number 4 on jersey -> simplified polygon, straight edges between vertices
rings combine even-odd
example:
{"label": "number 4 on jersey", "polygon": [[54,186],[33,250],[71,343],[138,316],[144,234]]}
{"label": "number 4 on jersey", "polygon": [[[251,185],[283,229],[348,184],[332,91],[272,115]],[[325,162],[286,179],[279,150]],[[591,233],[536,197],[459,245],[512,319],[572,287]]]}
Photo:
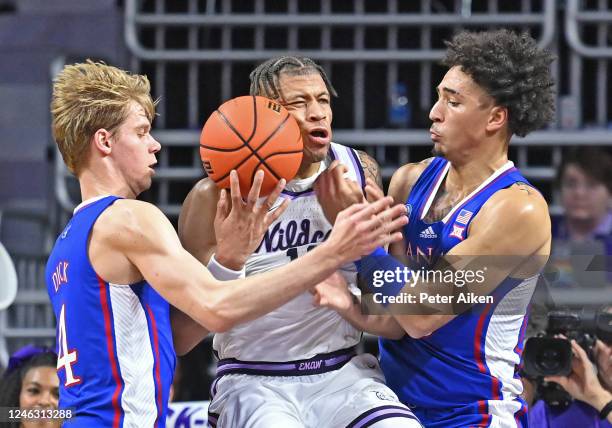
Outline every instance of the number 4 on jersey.
{"label": "number 4 on jersey", "polygon": [[60,313],[58,330],[58,352],[57,369],[63,368],[65,371],[65,375],[66,379],[65,386],[68,387],[81,382],[81,378],[74,375],[72,369],[72,365],[76,363],[78,359],[77,350],[68,351],[65,316],[65,304],[63,304]]}

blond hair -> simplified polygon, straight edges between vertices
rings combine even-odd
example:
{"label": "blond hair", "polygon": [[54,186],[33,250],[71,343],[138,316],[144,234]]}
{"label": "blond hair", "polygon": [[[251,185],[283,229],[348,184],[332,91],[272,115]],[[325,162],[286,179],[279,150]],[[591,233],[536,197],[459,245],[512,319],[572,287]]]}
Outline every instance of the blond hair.
{"label": "blond hair", "polygon": [[78,63],[65,66],[54,80],[51,107],[53,135],[66,165],[71,172],[78,175],[91,140],[96,131],[103,128],[113,133],[127,117],[131,103],[137,101],[143,108],[150,122],[155,114],[155,105],[150,94],[150,85],[146,76],[133,74],[103,63],[88,60],[84,63]]}

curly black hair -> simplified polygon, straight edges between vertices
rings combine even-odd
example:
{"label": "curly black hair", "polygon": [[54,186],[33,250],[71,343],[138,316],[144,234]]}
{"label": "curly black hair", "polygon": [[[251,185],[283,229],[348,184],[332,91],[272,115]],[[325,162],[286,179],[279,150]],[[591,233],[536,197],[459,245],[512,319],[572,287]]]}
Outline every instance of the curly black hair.
{"label": "curly black hair", "polygon": [[[28,360],[21,366],[10,372],[6,372],[0,380],[0,407],[19,407],[19,401],[23,380],[29,370],[38,367],[49,367],[56,368],[57,360],[57,355],[53,352],[41,352]],[[12,428],[20,425],[18,421],[12,424],[8,423],[4,426]]]}
{"label": "curly black hair", "polygon": [[495,100],[496,104],[507,108],[510,133],[523,137],[532,131],[543,127],[553,119],[555,110],[553,87],[554,83],[550,71],[550,65],[554,58],[550,53],[538,47],[536,41],[527,33],[520,34],[503,29],[494,31],[476,32],[464,31],[454,36],[452,40],[446,42],[447,51],[442,63],[448,67],[460,66],[462,71],[468,75]]}

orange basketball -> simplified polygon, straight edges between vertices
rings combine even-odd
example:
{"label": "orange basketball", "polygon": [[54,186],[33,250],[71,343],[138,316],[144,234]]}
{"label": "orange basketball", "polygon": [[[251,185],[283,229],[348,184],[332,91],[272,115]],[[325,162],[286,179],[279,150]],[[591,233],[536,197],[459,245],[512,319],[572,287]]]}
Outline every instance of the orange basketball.
{"label": "orange basketball", "polygon": [[242,96],[230,100],[221,105],[207,120],[202,130],[200,138],[200,156],[208,176],[221,188],[229,188],[230,184],[229,176],[232,169],[237,170],[242,197],[246,197],[251,186],[255,173],[261,168],[265,173],[260,195],[264,196],[270,193],[282,177],[290,181],[297,172],[301,162],[303,145],[298,124],[283,106],[267,98],[256,96]]}

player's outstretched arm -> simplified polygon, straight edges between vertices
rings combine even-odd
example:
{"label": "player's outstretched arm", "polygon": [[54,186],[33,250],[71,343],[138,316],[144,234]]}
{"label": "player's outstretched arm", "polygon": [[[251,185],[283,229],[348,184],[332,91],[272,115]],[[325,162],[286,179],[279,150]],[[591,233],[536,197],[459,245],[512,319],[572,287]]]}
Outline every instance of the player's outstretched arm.
{"label": "player's outstretched arm", "polygon": [[459,288],[455,284],[451,287],[444,283],[421,281],[404,287],[400,292],[413,295],[418,299],[422,291],[440,290],[454,296],[454,300],[432,304],[430,300],[421,305],[423,310],[435,310],[435,315],[405,315],[407,311],[406,303],[391,304],[388,308],[398,322],[410,336],[418,338],[429,334],[451,321],[461,311],[467,310],[472,304],[456,305],[457,293],[471,293],[475,296],[488,296],[507,278],[525,279],[538,274],[547,261],[550,251],[551,230],[547,204],[541,195],[531,187],[520,184],[497,192],[483,207],[471,224],[468,237],[452,249],[434,269],[457,271],[485,272],[483,282],[466,284]]}
{"label": "player's outstretched arm", "polygon": [[116,215],[124,221],[116,221],[114,239],[109,240],[110,250],[118,251],[126,257],[152,286],[171,304],[185,313],[209,330],[224,331],[236,324],[256,318],[280,306],[327,277],[343,264],[369,253],[376,247],[401,238],[400,234],[392,233],[406,223],[403,206],[390,207],[391,198],[371,204],[358,204],[340,213],[328,240],[304,256],[276,270],[240,280],[222,282],[215,280],[206,268],[182,247],[173,227],[161,211],[149,204],[137,201],[120,201],[123,212]]}
{"label": "player's outstretched arm", "polygon": [[357,297],[350,293],[347,282],[338,271],[320,283],[316,285],[313,291],[314,296],[313,303],[318,306],[327,307],[336,311],[356,329],[365,332],[390,339],[400,339],[406,334],[404,330],[391,315],[372,315],[364,314]]}
{"label": "player's outstretched arm", "polygon": [[[272,193],[260,203],[259,194],[263,180],[263,171],[256,174],[246,202],[241,199],[237,175],[233,171],[230,176],[231,192],[236,198],[230,198],[225,190],[221,192],[215,183],[207,178],[200,181],[191,191],[184,202],[179,219],[179,237],[184,248],[203,264],[207,265],[213,254],[220,270],[224,268],[240,272],[248,258],[255,250],[262,240],[266,230],[285,210],[290,200],[285,199],[272,210],[285,184],[284,180],[280,180]],[[171,317],[175,350],[180,355],[188,352],[209,334],[202,326],[180,311],[173,307]],[[224,280],[237,277],[231,274],[229,278],[220,277],[217,271],[217,279]]]}

